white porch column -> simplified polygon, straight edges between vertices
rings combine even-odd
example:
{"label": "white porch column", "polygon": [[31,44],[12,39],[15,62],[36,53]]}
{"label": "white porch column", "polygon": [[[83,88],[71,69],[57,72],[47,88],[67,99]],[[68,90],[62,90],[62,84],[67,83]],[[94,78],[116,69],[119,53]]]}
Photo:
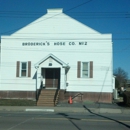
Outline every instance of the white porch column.
{"label": "white porch column", "polygon": [[39,67],[39,66],[34,67],[36,68],[36,92],[37,90],[38,88],[39,90],[40,84],[41,73]]}
{"label": "white porch column", "polygon": [[41,68],[38,68],[37,73],[37,89],[40,89],[41,81]]}
{"label": "white porch column", "polygon": [[65,72],[65,68],[61,68],[60,77],[60,89],[66,89],[66,83]]}
{"label": "white porch column", "polygon": [[38,80],[37,76],[38,68],[39,67],[35,66],[36,70],[36,101],[38,99],[38,95],[37,88],[37,78]]}

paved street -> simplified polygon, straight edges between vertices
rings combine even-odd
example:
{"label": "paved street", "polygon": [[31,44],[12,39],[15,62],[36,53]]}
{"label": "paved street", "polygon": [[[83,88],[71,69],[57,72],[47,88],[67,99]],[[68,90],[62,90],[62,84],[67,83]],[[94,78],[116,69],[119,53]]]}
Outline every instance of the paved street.
{"label": "paved street", "polygon": [[126,130],[130,129],[130,116],[126,114],[106,114],[86,113],[64,113],[44,112],[9,112],[5,111],[7,112],[0,112],[0,130],[45,130],[56,130],[60,129],[65,130],[106,130]]}

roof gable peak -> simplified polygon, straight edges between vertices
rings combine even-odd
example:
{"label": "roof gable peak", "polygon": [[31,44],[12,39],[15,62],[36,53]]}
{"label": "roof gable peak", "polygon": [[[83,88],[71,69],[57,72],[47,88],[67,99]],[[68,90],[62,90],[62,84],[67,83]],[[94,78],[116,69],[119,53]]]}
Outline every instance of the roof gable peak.
{"label": "roof gable peak", "polygon": [[51,57],[52,59],[56,61],[64,67],[65,67],[69,68],[68,64],[65,63],[61,60],[51,53],[49,54],[45,57],[35,64],[35,68],[39,68],[39,65],[49,58]]}

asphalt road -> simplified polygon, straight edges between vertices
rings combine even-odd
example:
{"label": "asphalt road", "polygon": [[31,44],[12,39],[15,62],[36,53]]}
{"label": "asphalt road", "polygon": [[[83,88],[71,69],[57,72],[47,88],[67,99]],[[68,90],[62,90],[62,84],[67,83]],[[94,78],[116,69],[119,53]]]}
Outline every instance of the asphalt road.
{"label": "asphalt road", "polygon": [[130,128],[130,115],[120,114],[103,114],[85,113],[55,113],[37,112],[0,112],[0,130],[129,130]]}

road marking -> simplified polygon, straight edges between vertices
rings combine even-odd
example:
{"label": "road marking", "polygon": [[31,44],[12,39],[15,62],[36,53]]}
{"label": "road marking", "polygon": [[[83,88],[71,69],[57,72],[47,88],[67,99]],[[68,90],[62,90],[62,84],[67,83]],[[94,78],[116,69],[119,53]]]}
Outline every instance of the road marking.
{"label": "road marking", "polygon": [[[92,122],[90,121],[97,122],[116,122],[113,120],[108,120],[94,119],[76,119],[72,118],[74,119],[68,118],[33,118],[35,119],[39,120],[37,119],[42,120],[78,120],[85,121],[89,121]],[[116,121],[123,122],[130,122],[130,121],[124,120],[118,120]]]}
{"label": "road marking", "polygon": [[130,121],[125,121],[119,120],[119,122],[130,122]]}
{"label": "road marking", "polygon": [[58,120],[75,120],[88,121],[109,121],[113,122],[110,120],[100,120],[88,119],[76,119],[72,118],[74,119],[68,118],[34,118],[36,119],[40,119],[43,120],[41,119],[46,120],[46,119],[49,120],[55,120],[53,119]]}
{"label": "road marking", "polygon": [[34,119],[32,118],[30,119],[28,119],[20,123],[18,123],[18,124],[13,126],[13,127],[8,128],[7,130],[11,130],[22,124],[23,124],[28,121]]}
{"label": "road marking", "polygon": [[[116,120],[115,121],[113,120],[104,120],[98,119],[100,120],[92,119],[82,119],[80,120],[87,121],[97,121],[101,122],[99,121],[104,122],[115,122]],[[122,120],[117,120],[119,122],[130,122],[130,121]]]}
{"label": "road marking", "polygon": [[37,111],[42,112],[40,111],[47,112],[54,112],[54,109],[25,109],[25,111],[33,111],[37,112],[35,111],[39,112]]}

